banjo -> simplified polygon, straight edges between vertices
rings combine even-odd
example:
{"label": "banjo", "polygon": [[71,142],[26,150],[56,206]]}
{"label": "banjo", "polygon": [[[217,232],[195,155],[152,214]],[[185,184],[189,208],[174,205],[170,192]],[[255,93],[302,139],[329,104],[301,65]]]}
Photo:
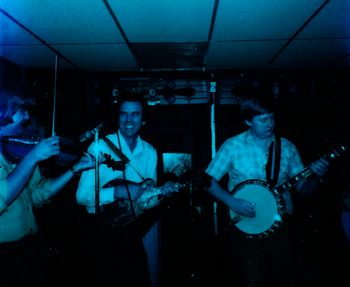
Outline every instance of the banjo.
{"label": "banjo", "polygon": [[[284,209],[284,201],[282,197],[282,193],[294,187],[298,183],[304,180],[308,177],[313,174],[309,166],[299,173],[286,181],[283,184],[273,187],[264,180],[254,179],[247,180],[242,182],[235,187],[231,193],[233,197],[253,202],[255,205],[256,216],[252,218],[242,216],[236,213],[231,208],[229,213],[230,219],[230,224],[232,225],[246,237],[251,238],[263,238],[270,235],[281,226],[283,222],[282,217]],[[347,151],[347,146],[341,145],[322,157],[330,161],[339,157]]]}

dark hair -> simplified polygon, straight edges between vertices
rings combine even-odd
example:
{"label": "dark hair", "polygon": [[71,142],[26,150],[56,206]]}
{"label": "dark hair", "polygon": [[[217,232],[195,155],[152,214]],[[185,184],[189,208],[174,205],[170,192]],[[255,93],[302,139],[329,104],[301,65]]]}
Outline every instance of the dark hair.
{"label": "dark hair", "polygon": [[19,95],[14,91],[4,90],[0,90],[0,126],[4,126],[9,124],[13,122],[12,117],[17,111],[22,110],[29,110],[34,104],[34,103],[33,99],[24,97]]}
{"label": "dark hair", "polygon": [[240,107],[241,117],[242,115],[243,120],[251,121],[255,116],[270,113],[275,113],[275,102],[273,98],[269,96],[265,96],[259,95],[257,96],[251,97],[243,100]]}
{"label": "dark hair", "polygon": [[132,92],[123,92],[125,93],[121,93],[119,99],[118,97],[117,105],[119,105],[119,106],[124,102],[139,102],[142,106],[143,109],[146,109],[147,105],[147,102],[144,96],[138,93]]}
{"label": "dark hair", "polygon": [[138,102],[140,103],[142,107],[142,111],[143,119],[145,119],[147,111],[147,107],[148,105],[146,100],[144,96],[140,94],[133,92],[125,92],[121,93],[116,105],[115,110],[118,116],[119,116],[120,109],[121,105],[125,102]]}
{"label": "dark hair", "polygon": [[124,92],[120,93],[116,103],[111,106],[109,106],[107,114],[106,121],[107,122],[112,126],[118,125],[120,109],[121,105],[125,102],[138,102],[141,104],[142,108],[142,118],[144,121],[147,117],[147,101],[144,96],[134,92]]}

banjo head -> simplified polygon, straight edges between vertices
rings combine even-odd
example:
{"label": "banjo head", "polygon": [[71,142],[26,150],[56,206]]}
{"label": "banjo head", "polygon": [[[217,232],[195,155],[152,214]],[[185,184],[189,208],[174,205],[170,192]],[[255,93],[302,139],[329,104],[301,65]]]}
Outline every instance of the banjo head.
{"label": "banjo head", "polygon": [[241,183],[237,186],[232,194],[236,198],[243,199],[255,204],[256,216],[253,218],[245,217],[237,215],[233,210],[230,210],[230,216],[233,220],[238,217],[240,220],[234,225],[242,232],[251,237],[265,237],[281,224],[280,207],[278,196],[270,187],[267,182],[260,180],[248,180]]}

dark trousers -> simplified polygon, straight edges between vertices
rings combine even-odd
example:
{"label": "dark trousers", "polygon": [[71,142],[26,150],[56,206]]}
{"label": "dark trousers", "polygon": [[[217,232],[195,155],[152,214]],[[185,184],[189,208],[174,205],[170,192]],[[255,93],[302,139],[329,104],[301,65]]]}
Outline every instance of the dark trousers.
{"label": "dark trousers", "polygon": [[38,240],[36,236],[32,236],[15,242],[0,243],[0,282],[1,287],[33,286],[41,287],[45,286],[45,276],[44,265],[41,256]]}
{"label": "dark trousers", "polygon": [[293,246],[289,228],[285,225],[282,229],[277,231],[268,237],[261,239],[245,238],[233,230],[227,233],[227,266],[227,282],[231,282],[227,286],[252,287],[274,287],[281,286],[288,287],[295,286],[295,271],[294,262],[292,254],[292,248]]}
{"label": "dark trousers", "polygon": [[121,227],[111,226],[103,222],[94,215],[89,215],[84,222],[82,236],[82,253],[83,259],[80,268],[82,281],[88,286],[115,286],[122,287],[126,286],[131,287],[150,287],[150,278],[147,261],[147,256],[143,246],[142,237],[137,227],[132,225]]}

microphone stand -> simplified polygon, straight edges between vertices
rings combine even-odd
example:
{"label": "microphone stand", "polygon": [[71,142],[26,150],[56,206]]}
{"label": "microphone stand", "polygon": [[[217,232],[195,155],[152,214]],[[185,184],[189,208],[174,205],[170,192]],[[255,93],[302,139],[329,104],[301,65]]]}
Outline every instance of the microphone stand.
{"label": "microphone stand", "polygon": [[[216,124],[215,120],[216,94],[216,83],[214,80],[214,76],[212,73],[211,78],[212,76],[212,80],[210,83],[210,109],[211,129],[211,147],[212,159],[213,159],[216,153]],[[213,214],[214,234],[218,236],[218,220],[217,207],[217,203],[215,200],[213,203]]]}
{"label": "microphone stand", "polygon": [[100,211],[100,200],[99,196],[100,192],[100,187],[99,168],[99,151],[98,147],[99,133],[99,129],[96,129],[95,132],[95,211],[96,215],[98,215]]}

